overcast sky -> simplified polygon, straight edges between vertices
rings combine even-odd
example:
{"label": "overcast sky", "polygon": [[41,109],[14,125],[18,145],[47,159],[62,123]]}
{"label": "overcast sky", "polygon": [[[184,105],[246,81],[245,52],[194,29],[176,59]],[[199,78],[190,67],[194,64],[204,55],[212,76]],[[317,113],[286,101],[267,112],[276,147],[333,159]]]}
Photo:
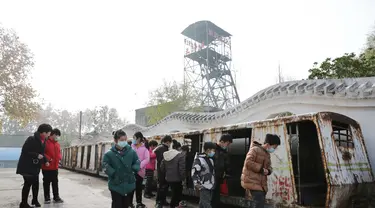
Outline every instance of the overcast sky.
{"label": "overcast sky", "polygon": [[122,116],[133,122],[135,109],[145,106],[149,91],[158,87],[163,79],[179,81],[183,79],[183,67],[184,43],[181,31],[190,24],[202,20],[209,20],[233,35],[232,40],[233,65],[236,75],[240,99],[244,100],[259,91],[276,82],[278,63],[280,62],[284,75],[299,79],[306,78],[313,62],[323,60],[327,57],[335,57],[347,52],[358,52],[363,48],[366,37],[375,23],[375,0],[314,0],[224,1],[218,0],[160,1],[97,1],[93,0],[35,1],[0,0],[0,21],[5,27],[14,29],[34,53],[36,65],[32,77],[32,83],[46,102],[51,103],[56,107],[76,111],[100,105],[107,105],[117,108]]}

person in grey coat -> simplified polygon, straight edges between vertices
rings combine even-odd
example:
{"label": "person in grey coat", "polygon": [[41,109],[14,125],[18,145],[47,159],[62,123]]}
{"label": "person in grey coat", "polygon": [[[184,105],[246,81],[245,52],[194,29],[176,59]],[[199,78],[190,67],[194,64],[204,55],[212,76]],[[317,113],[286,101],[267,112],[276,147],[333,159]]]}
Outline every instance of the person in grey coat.
{"label": "person in grey coat", "polygon": [[170,206],[172,208],[178,207],[180,202],[182,198],[182,192],[183,188],[182,183],[186,177],[185,159],[185,155],[181,153],[178,149],[181,148],[181,144],[175,140],[173,140],[172,149],[167,151],[162,154],[164,158],[161,163],[161,169],[165,174],[165,178],[172,190],[172,195],[171,199]]}
{"label": "person in grey coat", "polygon": [[207,141],[204,145],[204,153],[197,154],[193,163],[192,172],[192,177],[195,189],[199,191],[200,195],[199,208],[212,208],[211,203],[212,196],[213,194],[213,190],[217,184],[215,184],[215,175],[214,162],[212,158],[214,157],[216,148],[216,144]]}

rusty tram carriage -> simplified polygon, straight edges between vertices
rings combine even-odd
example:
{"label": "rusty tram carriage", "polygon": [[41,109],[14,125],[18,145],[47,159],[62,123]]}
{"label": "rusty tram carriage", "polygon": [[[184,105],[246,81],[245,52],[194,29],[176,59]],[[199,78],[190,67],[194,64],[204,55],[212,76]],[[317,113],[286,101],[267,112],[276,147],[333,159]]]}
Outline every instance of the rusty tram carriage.
{"label": "rusty tram carriage", "polygon": [[[350,207],[349,204],[363,205],[367,207],[375,201],[370,197],[373,187],[374,178],[360,126],[355,120],[340,114],[329,112],[320,112],[308,114],[291,116],[261,121],[243,123],[195,131],[174,133],[170,134],[173,138],[190,147],[191,155],[202,151],[203,143],[207,141],[216,142],[223,133],[230,133],[234,138],[233,143],[228,150],[230,156],[233,172],[226,181],[229,192],[221,197],[224,203],[248,207],[251,203],[251,198],[241,186],[240,180],[245,157],[250,147],[252,140],[262,142],[267,133],[278,134],[281,140],[281,144],[271,156],[273,172],[268,179],[268,192],[266,196],[269,205],[283,207]],[[112,141],[93,144],[84,144],[63,149],[63,168],[81,171],[105,177],[101,164],[103,154],[111,148]],[[192,186],[184,188],[184,195],[197,195]],[[164,135],[148,136],[148,138],[159,142]]]}

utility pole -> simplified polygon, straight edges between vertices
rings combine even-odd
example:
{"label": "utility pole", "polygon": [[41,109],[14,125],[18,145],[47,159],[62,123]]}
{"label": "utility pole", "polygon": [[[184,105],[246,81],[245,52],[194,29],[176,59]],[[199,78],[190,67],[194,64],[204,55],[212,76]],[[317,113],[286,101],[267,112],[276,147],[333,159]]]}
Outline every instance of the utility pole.
{"label": "utility pole", "polygon": [[278,83],[281,83],[282,81],[282,74],[280,64],[280,63],[279,61],[278,68]]}
{"label": "utility pole", "polygon": [[79,137],[80,141],[82,138],[81,134],[82,128],[82,111],[80,111],[79,114]]}

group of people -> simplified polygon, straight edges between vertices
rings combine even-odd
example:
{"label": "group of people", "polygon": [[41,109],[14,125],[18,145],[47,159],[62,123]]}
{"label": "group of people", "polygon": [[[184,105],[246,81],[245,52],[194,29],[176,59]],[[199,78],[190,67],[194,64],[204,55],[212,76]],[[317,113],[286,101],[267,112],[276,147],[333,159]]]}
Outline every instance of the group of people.
{"label": "group of people", "polygon": [[[38,200],[39,184],[39,178],[40,170],[42,170],[43,178],[44,199],[46,204],[51,203],[50,192],[51,183],[52,185],[53,199],[54,203],[63,203],[63,200],[60,198],[58,184],[58,169],[61,158],[61,152],[60,145],[58,141],[61,134],[60,130],[56,128],[54,129],[48,124],[41,124],[38,128],[34,135],[27,138],[22,148],[20,157],[18,163],[16,173],[22,175],[24,180],[22,191],[22,198],[19,208],[42,207]],[[32,196],[31,207],[28,203],[29,190],[32,189]]]}
{"label": "group of people", "polygon": [[[133,136],[132,140],[128,140],[126,133],[121,129],[113,132],[114,144],[110,150],[104,154],[102,167],[108,176],[108,187],[111,193],[112,201],[112,208],[120,208],[133,207],[142,208],[146,206],[142,203],[143,181],[146,181],[143,197],[148,198],[154,197],[153,188],[154,171],[157,170],[158,186],[157,184],[156,208],[167,206],[174,208],[187,206],[182,197],[183,185],[189,186],[190,181],[200,195],[199,208],[220,208],[220,186],[226,178],[231,177],[231,169],[228,148],[234,140],[230,134],[223,134],[217,143],[209,142],[204,143],[202,153],[197,153],[194,159],[190,161],[189,146],[183,146],[169,135],[164,136],[159,145],[155,140],[149,141],[145,139],[141,132],[136,132]],[[31,206],[36,207],[41,207],[38,198],[40,169],[42,170],[43,180],[44,199],[46,204],[51,203],[50,188],[52,183],[53,201],[57,203],[64,203],[59,194],[58,181],[58,172],[60,160],[62,159],[60,145],[58,141],[61,134],[60,129],[54,129],[48,124],[41,124],[33,136],[28,137],[23,145],[17,168],[17,173],[23,176],[24,182],[22,193],[22,200],[19,208],[29,208],[28,199],[30,189],[32,189],[32,195]],[[267,134],[263,144],[253,141],[249,151],[246,156],[242,170],[241,183],[242,187],[250,192],[253,200],[252,207],[263,208],[267,191],[267,178],[272,172],[270,154],[274,152],[280,144],[280,139],[277,135]],[[167,202],[166,198],[169,187],[172,191],[171,202]],[[136,199],[136,206],[132,205],[134,194]]]}
{"label": "group of people", "polygon": [[[142,203],[142,196],[143,182],[146,177],[144,197],[149,198],[154,197],[152,192],[154,172],[156,166],[158,182],[157,188],[156,203],[155,208],[161,208],[168,205],[172,208],[187,206],[182,197],[183,186],[188,185],[191,180],[195,190],[199,191],[200,197],[199,208],[216,208],[220,207],[220,185],[224,182],[225,178],[231,177],[231,169],[228,148],[233,141],[231,134],[223,134],[217,143],[209,142],[205,142],[203,146],[203,152],[196,154],[194,160],[189,162],[189,146],[183,146],[169,135],[164,136],[159,145],[155,140],[147,141],[140,132],[135,133],[130,143],[125,132],[121,129],[113,133],[114,137],[114,146],[104,155],[103,162],[104,170],[108,176],[108,185],[112,198],[112,208],[134,207],[133,202],[134,192],[136,196],[136,208],[142,208],[146,206]],[[258,208],[264,207],[266,192],[267,194],[267,178],[272,172],[271,161],[270,156],[280,144],[280,139],[277,135],[267,134],[263,144],[253,141],[244,163],[241,179],[241,183],[242,187],[251,193],[253,201],[253,207]],[[166,199],[169,187],[171,190],[171,200],[169,204]]]}

